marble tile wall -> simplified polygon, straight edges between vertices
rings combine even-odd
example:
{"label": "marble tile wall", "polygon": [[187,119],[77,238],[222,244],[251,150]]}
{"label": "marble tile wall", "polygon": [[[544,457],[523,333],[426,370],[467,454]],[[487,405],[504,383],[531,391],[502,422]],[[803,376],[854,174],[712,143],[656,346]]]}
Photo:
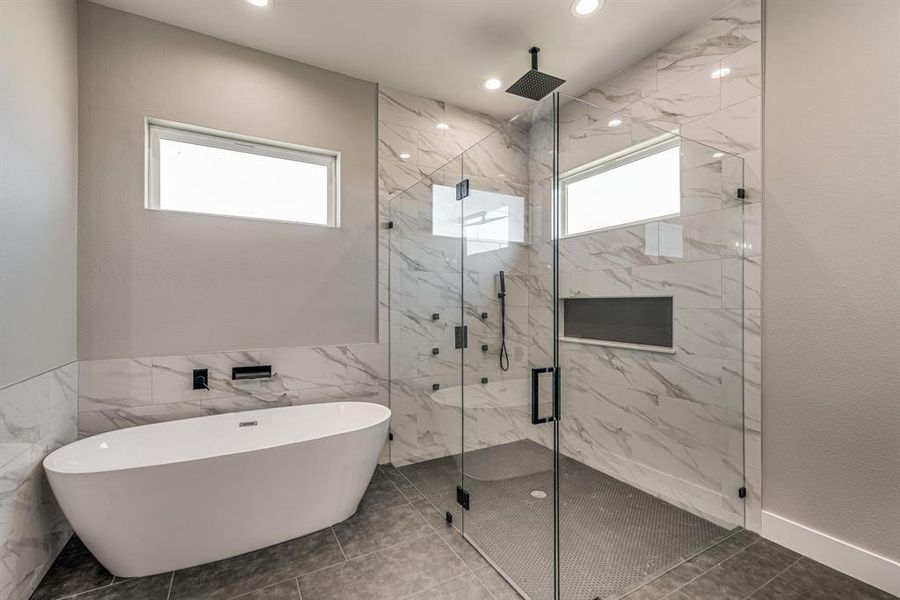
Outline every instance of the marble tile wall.
{"label": "marble tile wall", "polygon": [[[671,355],[563,344],[561,350],[568,418],[563,420],[563,451],[677,503],[727,523],[738,522],[758,531],[761,513],[760,394],[761,323],[760,276],[762,263],[761,216],[761,86],[762,72],[761,3],[757,0],[738,0],[691,31],[618,74],[598,84],[581,98],[596,108],[573,103],[561,108],[561,171],[669,131],[698,143],[683,143],[682,210],[678,218],[563,240],[560,249],[560,295],[611,295],[670,294],[674,297],[676,353]],[[545,293],[531,297],[530,308],[535,338],[532,351],[548,336],[540,328],[550,316]],[[542,153],[532,153],[531,172],[546,176],[549,163]],[[742,507],[734,495],[744,470],[749,496]],[[746,204],[737,203],[732,192],[740,180],[747,191]],[[549,249],[536,247],[531,269],[539,268]],[[547,189],[532,192],[533,203],[547,197]],[[607,125],[614,115],[625,123],[615,129]],[[544,291],[550,282],[538,281],[531,289]],[[741,158],[714,157],[718,150]],[[549,228],[547,219],[532,226]],[[546,179],[531,184],[547,188]]]}
{"label": "marble tile wall", "polygon": [[[466,213],[477,212],[485,201],[479,192],[496,192],[526,198],[528,189],[527,156],[527,132],[480,114],[437,101],[382,87],[379,94],[379,196],[383,219],[394,224],[383,238],[382,282],[387,282],[380,299],[388,305],[390,339],[392,430],[392,460],[397,466],[460,452],[463,417],[458,403],[448,405],[437,400],[448,394],[433,394],[436,384],[443,390],[460,386],[464,375],[466,385],[480,385],[483,377],[490,381],[524,378],[527,365],[527,246],[514,241],[489,250],[469,244],[469,230],[455,237],[433,233],[433,186],[454,186],[465,177],[470,180],[470,197],[465,201]],[[476,448],[524,438],[524,415],[488,406],[466,412],[466,448]],[[511,367],[506,373],[499,368],[500,310],[494,275],[503,269],[507,279],[507,343]],[[464,355],[454,347],[454,327],[464,322],[469,327],[469,344]]]}
{"label": "marble tile wall", "polygon": [[78,378],[76,362],[64,366],[0,390],[0,539],[4,540],[0,550],[0,600],[26,600],[70,536],[71,531],[53,496],[42,467],[42,461],[52,451],[75,440],[77,436],[76,414]]}
{"label": "marble tile wall", "polygon": [[[387,349],[385,344],[361,344],[154,357],[79,361],[78,433],[82,437],[120,428],[206,415],[319,402],[356,399],[387,404]],[[272,378],[242,382],[230,380],[232,366],[272,365]],[[208,368],[210,390],[192,390],[193,369]]]}

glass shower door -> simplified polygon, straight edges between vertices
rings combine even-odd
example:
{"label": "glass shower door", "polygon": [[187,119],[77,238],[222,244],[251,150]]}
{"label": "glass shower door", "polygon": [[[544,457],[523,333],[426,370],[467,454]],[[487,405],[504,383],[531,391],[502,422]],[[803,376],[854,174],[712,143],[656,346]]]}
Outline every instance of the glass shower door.
{"label": "glass shower door", "polygon": [[719,541],[743,521],[742,304],[743,300],[742,159],[577,99],[564,97],[559,110],[558,185],[561,217],[559,247],[559,364],[562,374],[562,417],[558,424],[559,530],[560,599],[569,600],[616,597]]}
{"label": "glass shower door", "polygon": [[454,333],[461,324],[460,250],[462,245],[458,229],[460,207],[452,190],[461,177],[461,159],[455,158],[409,188],[391,197],[389,221],[390,385],[392,420],[391,462],[399,468],[405,479],[422,493],[425,502],[443,518],[449,513],[457,528],[461,528],[460,508],[456,502],[456,490],[462,480],[459,459],[461,448],[462,397],[461,390],[462,351],[455,346]]}
{"label": "glass shower door", "polygon": [[463,416],[462,491],[469,508],[464,513],[464,535],[521,594],[533,600],[554,599],[555,569],[555,487],[554,416],[555,346],[555,259],[552,170],[554,129],[552,98],[546,99],[530,113],[521,116],[467,150],[462,156],[461,217],[461,278],[463,321],[467,336],[463,357]]}

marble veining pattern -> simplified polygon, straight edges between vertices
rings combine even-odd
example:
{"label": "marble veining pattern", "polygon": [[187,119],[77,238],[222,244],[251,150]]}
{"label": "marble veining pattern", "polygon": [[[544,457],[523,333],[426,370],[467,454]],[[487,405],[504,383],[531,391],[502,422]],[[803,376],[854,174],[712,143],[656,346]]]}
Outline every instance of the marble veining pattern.
{"label": "marble veining pattern", "polygon": [[0,540],[0,600],[26,600],[72,533],[50,490],[41,463],[50,452],[77,439],[77,406],[78,368],[74,362],[0,390]]}

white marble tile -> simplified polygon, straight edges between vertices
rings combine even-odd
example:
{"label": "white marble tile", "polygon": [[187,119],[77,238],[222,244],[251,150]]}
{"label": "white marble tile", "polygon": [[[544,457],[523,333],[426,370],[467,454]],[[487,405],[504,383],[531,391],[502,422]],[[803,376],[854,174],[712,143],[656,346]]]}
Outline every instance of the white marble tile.
{"label": "white marble tile", "polygon": [[729,72],[720,79],[722,86],[722,106],[727,107],[762,94],[762,43],[757,43],[722,59],[721,67]]}
{"label": "white marble tile", "polygon": [[603,269],[588,271],[577,271],[560,274],[560,297],[620,297],[632,295],[632,269]]}
{"label": "white marble tile", "polygon": [[761,40],[761,0],[739,0],[708,19],[700,25],[657,52],[658,88],[662,89],[695,71],[721,58],[732,54]]}
{"label": "white marble tile", "polygon": [[679,126],[717,111],[721,108],[720,81],[712,76],[720,69],[720,64],[716,61],[655,93],[630,107],[631,116],[639,121],[667,130],[673,126]]}
{"label": "white marble tile", "polygon": [[380,384],[388,379],[389,344],[356,344],[338,347],[346,366],[348,383],[376,384]]}
{"label": "white marble tile", "polygon": [[325,386],[340,386],[350,382],[344,355],[338,347],[325,346],[318,347],[270,350],[260,351],[259,358],[262,364],[272,365],[273,384],[285,390],[302,390]]}
{"label": "white marble tile", "polygon": [[380,121],[396,124],[406,127],[427,131],[435,130],[437,124],[446,121],[445,103],[383,86],[379,86],[378,109],[378,116]]}
{"label": "white marble tile", "polygon": [[719,309],[674,309],[674,341],[676,352],[683,352],[690,356],[728,360],[740,360],[742,356],[742,338],[741,331],[743,324],[739,312]]}
{"label": "white marble tile", "polygon": [[79,380],[79,411],[100,410],[121,407],[146,405],[152,403],[152,362],[150,358],[131,359],[87,360],[78,362]]}
{"label": "white marble tile", "polygon": [[[190,355],[157,357],[152,358],[152,381],[153,387],[152,404],[160,404],[207,400],[240,394],[240,383],[232,381],[232,367],[263,365],[258,352],[222,352]],[[193,373],[194,369],[208,369],[208,389],[193,390]]]}
{"label": "white marble tile", "polygon": [[642,99],[651,95],[657,91],[657,58],[656,53],[652,53],[634,65],[605,80],[588,91],[585,97],[586,101],[594,105],[616,111],[620,110]]}
{"label": "white marble tile", "polygon": [[726,209],[667,219],[660,222],[659,258],[660,262],[689,262],[737,257],[742,255],[743,234],[743,211],[741,207]]}
{"label": "white marble tile", "polygon": [[656,223],[606,230],[585,235],[588,241],[589,270],[595,270],[607,268],[628,267],[655,264],[658,258],[658,251],[652,242],[648,245],[647,236],[648,228],[652,233],[657,229]]}
{"label": "white marble tile", "polygon": [[632,268],[632,291],[633,295],[654,296],[672,296],[675,308],[720,308],[722,304],[722,277],[720,260],[696,262],[645,266]]}
{"label": "white marble tile", "polygon": [[755,97],[686,124],[680,130],[684,137],[733,154],[740,155],[761,148],[761,97]]}
{"label": "white marble tile", "polygon": [[379,121],[378,135],[379,161],[389,161],[402,164],[419,165],[419,155],[418,130],[391,122]]}

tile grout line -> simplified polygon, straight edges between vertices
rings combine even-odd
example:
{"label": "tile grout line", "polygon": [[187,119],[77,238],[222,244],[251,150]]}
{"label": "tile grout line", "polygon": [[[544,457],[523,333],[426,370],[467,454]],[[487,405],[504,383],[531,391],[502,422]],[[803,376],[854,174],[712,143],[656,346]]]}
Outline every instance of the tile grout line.
{"label": "tile grout line", "polygon": [[165,600],[170,600],[174,582],[174,579],[175,571],[173,570],[170,580],[169,586],[167,594],[167,599]]}
{"label": "tile grout line", "polygon": [[661,598],[660,600],[666,600],[671,598],[675,598],[675,594],[681,592],[679,591],[709,573],[714,569],[722,565],[722,564],[760,542],[763,538],[760,537],[755,541],[720,561],[690,580],[679,586]]}
{"label": "tile grout line", "polygon": [[[658,575],[623,593],[613,596],[608,597],[607,600],[627,600],[628,596],[647,586],[700,556],[723,544],[729,540],[734,538],[742,532],[738,531],[731,534],[711,546],[688,557],[682,560],[675,565]],[[682,585],[686,585],[708,572],[729,558],[734,556],[755,543],[760,540],[756,540],[732,554],[728,555],[725,559],[709,568],[704,570],[696,577]],[[664,600],[683,586],[678,586],[680,587],[660,598],[659,600]]]}
{"label": "tile grout line", "polygon": [[[670,568],[649,580],[644,582],[629,590],[607,598],[609,600],[625,600],[631,594],[647,586],[672,572],[696,558],[734,538],[742,532],[736,531],[707,548],[685,558]],[[729,558],[740,552],[745,548],[757,542],[755,541],[735,553],[727,557]],[[698,577],[708,572],[708,570],[704,570]],[[718,565],[714,565],[712,568]]]}
{"label": "tile grout line", "polygon": [[302,600],[302,593],[300,587],[299,581],[299,577],[295,577],[295,585],[297,589],[299,600]]}
{"label": "tile grout line", "polygon": [[760,586],[754,589],[748,594],[744,596],[741,600],[746,600],[765,587],[770,583],[785,573],[799,562],[804,557],[801,555],[792,562],[785,568],[780,571],[775,575],[765,582]]}
{"label": "tile grout line", "polygon": [[330,526],[329,528],[334,538],[343,557],[345,562],[348,560],[348,559],[344,551],[334,528],[334,526]]}

